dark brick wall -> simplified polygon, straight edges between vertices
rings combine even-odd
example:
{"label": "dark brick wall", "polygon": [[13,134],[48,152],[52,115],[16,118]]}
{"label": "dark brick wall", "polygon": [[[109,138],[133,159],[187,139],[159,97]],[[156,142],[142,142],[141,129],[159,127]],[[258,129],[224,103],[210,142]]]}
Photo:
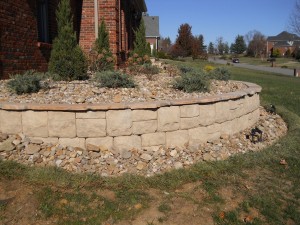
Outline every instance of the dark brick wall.
{"label": "dark brick wall", "polygon": [[[22,73],[27,70],[33,69],[39,71],[47,71],[48,63],[50,57],[51,47],[51,43],[57,35],[57,27],[55,14],[59,0],[49,0],[49,27],[50,43],[42,43],[38,41],[37,0],[0,0],[0,78],[8,78],[10,74]],[[110,37],[110,46],[112,51],[115,55],[119,62],[125,59],[120,53],[126,54],[133,46],[133,30],[138,24],[137,19],[133,17],[135,12],[129,0],[98,0],[99,8],[99,25],[101,18],[105,18]],[[71,4],[74,15],[74,25],[80,45],[87,54],[91,48],[95,40],[94,0],[71,0]]]}
{"label": "dark brick wall", "polygon": [[0,20],[2,25],[1,28],[1,46],[0,50],[2,65],[2,78],[8,78],[9,74],[19,73],[25,70],[31,69],[44,70],[47,68],[47,59],[49,55],[48,51],[38,48],[37,43],[38,34],[37,32],[36,9],[36,1],[32,0],[22,1],[24,0],[16,0],[12,1],[0,1]]}

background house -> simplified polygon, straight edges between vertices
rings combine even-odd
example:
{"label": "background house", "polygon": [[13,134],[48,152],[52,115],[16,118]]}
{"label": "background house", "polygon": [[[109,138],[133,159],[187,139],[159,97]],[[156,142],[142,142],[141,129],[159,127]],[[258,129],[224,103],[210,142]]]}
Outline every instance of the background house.
{"label": "background house", "polygon": [[149,44],[150,42],[151,52],[152,52],[155,47],[156,51],[159,49],[159,41],[160,37],[159,26],[159,17],[157,16],[149,16],[148,14],[144,13],[142,18],[145,24],[146,32],[146,40]]}
{"label": "background house", "polygon": [[[57,8],[59,0],[16,0],[12,1],[0,1],[0,78],[8,78],[10,74],[21,73],[27,70],[32,69],[39,71],[47,71],[48,63],[50,56],[52,42],[57,34],[57,28],[55,12]],[[118,64],[127,57],[126,53],[133,48],[134,34],[133,30],[138,27],[142,16],[142,12],[148,11],[144,0],[70,0],[73,13],[74,25],[78,41],[83,50],[88,55],[98,34],[98,27],[103,17],[105,21],[110,35],[110,47],[117,59]]]}
{"label": "background house", "polygon": [[293,52],[294,52],[296,48],[300,46],[300,36],[299,38],[296,34],[292,34],[288,32],[284,31],[282,32],[276,36],[271,36],[267,38],[267,53],[269,57],[272,54],[273,50],[277,49],[279,50],[281,55],[284,56],[288,50],[292,53]]}

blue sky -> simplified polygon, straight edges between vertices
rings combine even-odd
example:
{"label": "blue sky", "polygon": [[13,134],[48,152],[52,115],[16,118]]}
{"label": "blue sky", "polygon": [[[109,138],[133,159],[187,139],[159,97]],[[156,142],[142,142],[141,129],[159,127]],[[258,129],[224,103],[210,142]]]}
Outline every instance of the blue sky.
{"label": "blue sky", "polygon": [[234,40],[237,35],[244,35],[252,30],[257,30],[267,36],[274,36],[287,29],[288,21],[296,0],[145,0],[148,10],[149,15],[160,17],[160,34],[164,37],[170,37],[173,42],[177,35],[179,26],[184,23],[189,23],[192,27],[192,31],[194,35],[202,34],[207,45],[211,40],[214,44],[218,37],[223,37],[230,45]]}

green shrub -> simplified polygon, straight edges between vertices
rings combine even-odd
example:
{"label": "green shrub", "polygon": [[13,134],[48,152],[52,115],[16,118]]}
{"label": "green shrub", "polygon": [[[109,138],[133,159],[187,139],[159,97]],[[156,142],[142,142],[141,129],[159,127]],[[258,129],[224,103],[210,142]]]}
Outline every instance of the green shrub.
{"label": "green shrub", "polygon": [[94,80],[100,87],[117,88],[121,87],[124,88],[133,88],[135,87],[135,83],[134,82],[127,74],[121,73],[117,71],[103,71],[101,72],[97,72],[95,75]]}
{"label": "green shrub", "polygon": [[144,21],[145,20],[141,19],[140,24],[137,30],[134,31],[135,37],[133,53],[134,53],[140,56],[149,55],[151,55],[151,51],[150,44],[147,43],[146,38],[146,30],[145,26]]}
{"label": "green shrub", "polygon": [[170,59],[171,58],[168,54],[163,51],[158,51],[157,53],[157,57],[161,59]]}
{"label": "green shrub", "polygon": [[90,60],[90,68],[92,71],[96,71],[113,70],[115,63],[114,65],[114,60],[113,55],[110,49],[109,38],[109,36],[104,19],[102,19],[101,25],[100,25],[98,33],[98,37],[96,40],[94,44],[94,54],[91,55]]}
{"label": "green shrub", "polygon": [[185,91],[186,92],[205,92],[209,91],[209,80],[206,75],[203,71],[191,71],[193,72],[182,73],[180,77],[176,78],[174,83],[173,86],[174,88]]}
{"label": "green shrub", "polygon": [[272,54],[271,56],[275,58],[277,58],[281,56],[281,53],[279,49],[273,49]]}
{"label": "green shrub", "polygon": [[53,42],[53,46],[49,63],[49,72],[59,75],[59,80],[79,80],[87,78],[87,61],[85,56],[83,52],[77,43],[76,34],[73,29],[73,19],[71,13],[71,9],[69,0],[60,1],[56,15],[58,27],[58,35]]}
{"label": "green shrub", "polygon": [[192,72],[195,70],[191,67],[190,67],[183,65],[184,66],[180,66],[179,69],[181,73],[187,73]]}
{"label": "green shrub", "polygon": [[231,75],[230,73],[226,68],[222,67],[219,67],[215,69],[210,72],[210,78],[212,79],[221,80],[228,81],[230,79]]}
{"label": "green shrub", "polygon": [[32,71],[28,71],[23,74],[18,74],[11,77],[11,80],[8,81],[7,85],[9,89],[19,95],[27,93],[35,93],[39,91],[42,87],[41,82],[43,78],[43,75],[34,71],[30,70]]}
{"label": "green shrub", "polygon": [[150,58],[148,55],[141,56],[136,53],[133,53],[131,57],[129,57],[127,62],[128,64],[128,66],[132,66],[139,65],[147,64],[151,63]]}
{"label": "green shrub", "polygon": [[150,64],[142,64],[144,65],[140,66],[139,71],[140,73],[145,74],[148,79],[151,80],[153,75],[158,74],[159,72],[159,68],[156,66],[154,66]]}

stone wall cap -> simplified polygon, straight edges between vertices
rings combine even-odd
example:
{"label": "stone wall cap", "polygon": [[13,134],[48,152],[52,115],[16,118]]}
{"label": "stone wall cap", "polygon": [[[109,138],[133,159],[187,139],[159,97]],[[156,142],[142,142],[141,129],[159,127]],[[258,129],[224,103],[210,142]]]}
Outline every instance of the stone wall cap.
{"label": "stone wall cap", "polygon": [[26,110],[43,111],[72,111],[76,112],[87,111],[100,111],[115,110],[130,109],[134,110],[141,109],[156,109],[161,107],[170,106],[186,105],[197,104],[205,104],[218,102],[232,99],[232,100],[241,98],[247,95],[253,95],[261,92],[262,88],[258,85],[253,83],[248,82],[236,81],[246,84],[247,88],[242,90],[221,94],[205,97],[186,99],[167,100],[161,101],[146,102],[124,103],[113,103],[91,104],[38,104],[28,103],[30,104],[22,103],[16,103],[0,102],[0,109],[10,111],[22,111]]}

